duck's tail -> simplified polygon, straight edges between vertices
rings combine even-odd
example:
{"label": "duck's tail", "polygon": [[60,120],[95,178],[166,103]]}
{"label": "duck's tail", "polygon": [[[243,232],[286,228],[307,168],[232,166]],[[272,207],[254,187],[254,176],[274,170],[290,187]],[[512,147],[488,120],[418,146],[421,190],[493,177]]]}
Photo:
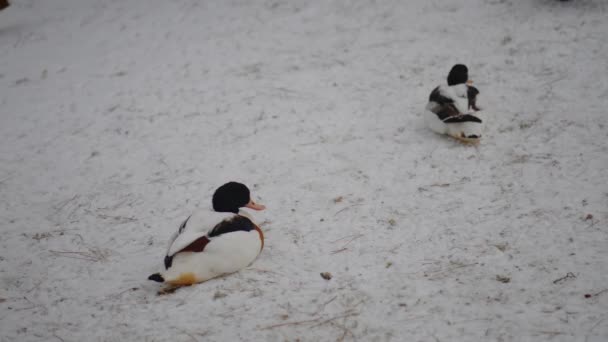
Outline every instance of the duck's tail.
{"label": "duck's tail", "polygon": [[161,274],[160,273],[156,273],[149,276],[148,279],[151,280],[158,282],[165,282],[165,280]]}
{"label": "duck's tail", "polygon": [[456,123],[469,122],[473,122],[482,123],[482,120],[476,116],[469,114],[462,114],[464,115],[460,115],[450,116],[444,119],[443,120],[444,123]]}

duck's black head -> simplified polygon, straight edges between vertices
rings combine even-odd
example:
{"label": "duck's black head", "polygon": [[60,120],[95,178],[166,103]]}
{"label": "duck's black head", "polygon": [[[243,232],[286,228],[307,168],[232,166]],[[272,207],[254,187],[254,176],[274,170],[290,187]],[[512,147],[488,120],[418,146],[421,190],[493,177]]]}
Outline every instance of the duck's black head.
{"label": "duck's black head", "polygon": [[215,192],[212,199],[213,209],[218,212],[227,212],[238,213],[240,207],[246,207],[257,210],[263,210],[265,206],[257,204],[251,200],[250,194],[250,190],[243,184],[235,182],[229,182],[219,187]]}
{"label": "duck's black head", "polygon": [[468,69],[465,65],[461,64],[457,64],[452,67],[452,68],[449,73],[447,80],[449,86],[460,84],[467,83],[468,79]]}

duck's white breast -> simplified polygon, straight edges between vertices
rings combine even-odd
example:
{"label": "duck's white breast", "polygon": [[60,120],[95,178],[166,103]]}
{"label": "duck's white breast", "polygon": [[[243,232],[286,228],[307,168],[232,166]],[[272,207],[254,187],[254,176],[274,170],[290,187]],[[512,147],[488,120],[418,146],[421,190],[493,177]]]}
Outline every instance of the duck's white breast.
{"label": "duck's white breast", "polygon": [[192,273],[195,277],[197,282],[205,281],[221,275],[235,272],[248,266],[254,261],[260,252],[262,247],[259,233],[255,230],[247,232],[245,231],[240,231],[223,234],[219,236],[211,238],[210,241],[202,252],[186,252],[178,253],[174,258],[172,267],[166,273],[165,279],[169,280],[181,277],[185,274]]}

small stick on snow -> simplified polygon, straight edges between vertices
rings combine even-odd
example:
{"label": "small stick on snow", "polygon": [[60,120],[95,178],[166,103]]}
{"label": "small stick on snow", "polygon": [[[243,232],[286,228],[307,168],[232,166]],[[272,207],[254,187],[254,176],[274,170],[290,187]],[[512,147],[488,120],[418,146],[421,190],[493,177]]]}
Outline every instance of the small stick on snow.
{"label": "small stick on snow", "polygon": [[301,321],[289,322],[272,325],[265,327],[259,329],[261,330],[266,330],[275,328],[283,326],[292,325],[297,325],[315,322],[319,320],[319,318],[315,318],[317,319],[313,319]]}
{"label": "small stick on snow", "polygon": [[198,342],[198,340],[191,334],[185,331],[182,331],[182,333],[186,335],[192,339],[193,341]]}
{"label": "small stick on snow", "polygon": [[[91,261],[95,262],[100,260],[94,257],[89,255],[84,252],[78,252],[62,251],[58,251],[50,250],[48,251],[55,255],[70,258],[84,260]],[[74,255],[76,256],[71,256]]]}
{"label": "small stick on snow", "polygon": [[607,318],[603,318],[603,319],[598,320],[588,332],[588,335],[587,335],[585,340],[586,342],[589,336],[592,332],[599,324],[604,322]]}
{"label": "small stick on snow", "polygon": [[353,241],[359,238],[365,236],[362,234],[357,234],[357,235],[353,237],[344,244],[343,247],[345,247]]}
{"label": "small stick on snow", "polygon": [[273,329],[279,327],[293,325],[300,325],[310,323],[318,323],[311,326],[311,328],[321,325],[326,324],[338,319],[343,318],[359,315],[359,312],[348,311],[340,315],[321,321],[322,318],[320,317],[314,319],[299,321],[289,322],[276,324],[260,328],[260,330],[264,330]]}
{"label": "small stick on snow", "polygon": [[62,210],[65,206],[79,197],[79,195],[74,195],[72,198],[65,200],[61,202],[56,206],[55,205],[56,212],[58,212]]}
{"label": "small stick on snow", "polygon": [[336,216],[342,212],[353,207],[362,205],[364,203],[358,203],[351,205],[340,210],[334,214],[334,218]]}
{"label": "small stick on snow", "polygon": [[39,282],[37,282],[39,283],[30,289],[25,292],[28,293],[29,293],[38,288],[43,282],[42,280]]}
{"label": "small stick on snow", "polygon": [[343,330],[343,335],[336,340],[338,342],[344,341],[346,337],[347,336],[349,335],[355,340],[354,334],[349,329],[342,325],[335,322],[331,322],[331,325],[335,326]]}
{"label": "small stick on snow", "polygon": [[311,326],[311,328],[330,323],[338,319],[343,318],[360,315],[356,312],[352,312],[347,314],[337,316],[323,321]]}
{"label": "small stick on snow", "polygon": [[608,292],[608,289],[604,289],[604,290],[598,292],[594,294],[585,294],[585,298],[597,297],[598,296],[606,292]]}
{"label": "small stick on snow", "polygon": [[[346,237],[348,237],[352,236],[352,238],[345,243],[342,247],[341,249],[335,250],[330,253],[333,254],[334,254],[347,250],[347,246],[353,241],[365,235],[361,234],[354,234],[352,235]],[[342,240],[343,238],[335,241],[334,242]]]}
{"label": "small stick on snow", "polygon": [[61,256],[76,259],[86,260],[89,261],[98,262],[104,259],[104,256],[96,251],[85,252],[77,251],[60,251],[50,250],[48,251],[57,256]]}
{"label": "small stick on snow", "polygon": [[330,243],[335,243],[339,241],[343,240],[347,238],[352,237],[362,236],[364,234],[352,234],[348,235],[333,241],[330,241]]}
{"label": "small stick on snow", "polygon": [[0,184],[12,178],[13,176],[14,175],[10,175],[2,179],[0,179]]}
{"label": "small stick on snow", "polygon": [[274,271],[264,269],[256,268],[250,268],[251,270],[262,273],[267,273],[279,275],[283,276],[285,275]]}
{"label": "small stick on snow", "polygon": [[324,310],[326,306],[337,298],[337,296],[334,296],[334,297],[322,304],[318,311]]}
{"label": "small stick on snow", "polygon": [[572,272],[568,272],[566,275],[553,281],[554,284],[558,284],[558,283],[563,281],[567,279],[573,278],[577,278],[576,277]]}

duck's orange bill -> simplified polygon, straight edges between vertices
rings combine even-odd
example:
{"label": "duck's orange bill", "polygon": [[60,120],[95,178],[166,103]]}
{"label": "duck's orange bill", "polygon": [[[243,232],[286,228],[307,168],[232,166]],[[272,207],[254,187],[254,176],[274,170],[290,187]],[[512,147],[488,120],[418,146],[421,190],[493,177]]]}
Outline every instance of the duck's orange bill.
{"label": "duck's orange bill", "polygon": [[255,210],[259,210],[257,211],[264,210],[266,207],[264,205],[258,204],[251,200],[250,201],[249,203],[244,206],[246,207]]}

